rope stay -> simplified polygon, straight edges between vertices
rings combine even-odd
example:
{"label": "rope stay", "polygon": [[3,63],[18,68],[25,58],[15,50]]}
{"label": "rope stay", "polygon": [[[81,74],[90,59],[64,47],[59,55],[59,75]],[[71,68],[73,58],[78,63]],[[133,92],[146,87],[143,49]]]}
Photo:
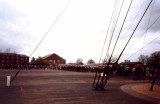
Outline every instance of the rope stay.
{"label": "rope stay", "polygon": [[[127,17],[131,6],[132,5],[132,1],[134,0],[131,0],[130,4],[125,17],[124,19],[121,27],[116,41],[113,49],[111,54],[110,59],[111,60],[113,54],[116,47],[118,41],[121,34],[121,32],[122,30]],[[110,65],[110,62],[109,63]]]}
{"label": "rope stay", "polygon": [[117,1],[117,0],[116,1],[114,5],[114,8],[112,12],[112,16],[111,16],[109,24],[106,35],[103,45],[103,46],[100,57],[99,61],[99,65],[100,63],[104,49],[104,48],[107,38],[110,27],[113,17],[113,16],[115,9]]}
{"label": "rope stay", "polygon": [[[110,26],[113,19],[114,22],[114,15],[116,11],[116,8],[117,0],[116,0],[114,6],[110,20],[109,24],[106,35],[103,45],[103,46],[100,57],[99,61],[99,65],[102,57],[102,56],[105,44],[107,39],[108,33],[110,29]],[[97,73],[96,71],[95,78],[94,79],[97,77]],[[95,81],[95,80],[94,80],[93,85],[94,87]],[[105,58],[104,61],[103,63],[105,63]],[[115,17],[115,19],[116,19],[116,18]],[[113,27],[112,26],[112,28],[113,28]]]}
{"label": "rope stay", "polygon": [[[157,18],[146,30],[142,33],[141,38],[139,38],[135,41],[133,45],[131,45],[131,47],[127,50],[126,50],[124,54],[128,52],[132,47],[135,43],[136,45],[136,42],[140,40],[144,34],[146,34],[149,29],[156,23],[157,23],[157,22],[160,18],[160,16],[158,17]],[[150,42],[148,43],[154,42],[152,41],[156,39],[160,36],[157,37]],[[131,56],[127,58],[127,59],[131,57],[132,56],[134,55],[131,55]],[[147,45],[148,45],[147,43],[144,47]],[[143,47],[142,46],[142,48],[143,48]],[[138,51],[139,51],[139,50],[138,49]],[[136,53],[137,53],[137,52],[136,51]]]}
{"label": "rope stay", "polygon": [[[129,34],[129,30],[132,30],[130,29],[135,28],[133,27],[135,22],[138,18],[139,14],[142,9],[141,7],[137,10],[139,10],[136,14],[132,20],[133,20],[132,23],[127,27],[129,27],[123,36],[124,36],[121,43],[122,43],[120,47],[123,45],[125,39],[127,34]],[[143,6],[145,2],[145,0],[141,3],[141,6]]]}
{"label": "rope stay", "polygon": [[[123,27],[126,19],[128,15],[128,13],[129,11],[133,0],[131,0],[130,4],[126,13],[126,15],[123,22],[120,30],[116,41],[113,49],[110,57],[106,67],[105,69],[107,70],[107,74],[108,73],[112,74],[113,72],[113,70],[111,70],[108,72],[110,63],[111,63],[112,56],[117,43],[120,35]],[[104,81],[105,75],[104,75],[103,75],[101,82],[103,85],[103,86],[106,85],[106,81],[107,81],[109,77],[107,77]],[[103,73],[103,74],[105,74],[105,72]],[[108,76],[110,76],[109,74]],[[116,64],[117,64],[117,63],[116,62]]]}
{"label": "rope stay", "polygon": [[[118,22],[121,11],[123,6],[124,0],[123,0],[121,5],[120,10],[118,14],[118,16],[114,26],[112,29],[111,37],[109,43],[107,50],[106,56],[105,57],[105,61],[107,57],[108,54],[109,56],[109,52],[112,41],[113,36]],[[104,64],[106,64],[105,62]]]}
{"label": "rope stay", "polygon": [[135,32],[142,20],[147,11],[150,6],[152,2],[152,0],[151,0],[145,11],[139,21],[137,25],[131,35],[125,46],[119,56],[116,62],[117,64],[119,60],[127,46],[133,36]]}
{"label": "rope stay", "polygon": [[[53,27],[57,22],[67,8],[70,3],[71,0],[68,1],[68,2],[62,10],[59,15],[53,23],[44,36],[40,41],[33,51],[32,52],[29,57],[30,58],[37,49],[42,42],[48,34]],[[10,82],[11,84],[18,75],[21,70],[22,69],[19,69],[11,80],[12,81]]]}
{"label": "rope stay", "polygon": [[126,59],[128,59],[133,56],[138,52],[145,48],[146,46],[150,44],[157,39],[160,38],[160,35],[158,36],[152,40],[140,49],[133,54]]}
{"label": "rope stay", "polygon": [[[99,70],[99,72],[97,71],[94,78],[93,84],[93,88],[97,89],[96,90],[100,88],[101,89],[103,90],[109,78],[114,72],[115,71],[116,71],[118,66],[118,62],[127,46],[129,43],[134,34],[142,20],[150,6],[153,0],[150,0],[150,1],[147,7],[144,12],[135,28],[129,38],[126,44],[123,49],[119,55],[118,59],[116,61],[112,66],[113,67],[109,67],[111,59],[110,57],[109,61],[105,66],[104,70]],[[117,38],[119,38],[118,36]],[[117,40],[118,42],[118,39]],[[116,43],[117,45],[117,42]]]}

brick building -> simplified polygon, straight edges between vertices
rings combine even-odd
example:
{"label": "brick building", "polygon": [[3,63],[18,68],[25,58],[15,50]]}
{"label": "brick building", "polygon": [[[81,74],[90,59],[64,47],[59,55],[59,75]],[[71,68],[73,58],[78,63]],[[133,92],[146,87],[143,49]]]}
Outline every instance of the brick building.
{"label": "brick building", "polygon": [[59,65],[60,64],[66,64],[66,60],[54,53],[43,57],[44,60],[48,61],[50,65],[55,66]]}
{"label": "brick building", "polygon": [[25,55],[21,54],[11,53],[0,53],[0,67],[3,68],[14,68],[12,67],[17,68],[19,66],[24,65],[28,65],[29,63],[29,57]]}
{"label": "brick building", "polygon": [[120,63],[120,65],[132,67],[139,66],[143,66],[143,63],[139,62],[124,62]]}

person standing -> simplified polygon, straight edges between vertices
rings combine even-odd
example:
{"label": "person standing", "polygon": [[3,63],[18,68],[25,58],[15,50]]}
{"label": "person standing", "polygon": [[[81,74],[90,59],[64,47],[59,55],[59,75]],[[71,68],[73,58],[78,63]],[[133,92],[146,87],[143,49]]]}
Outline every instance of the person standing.
{"label": "person standing", "polygon": [[136,69],[137,80],[138,79],[140,79],[141,73],[141,67],[139,65]]}

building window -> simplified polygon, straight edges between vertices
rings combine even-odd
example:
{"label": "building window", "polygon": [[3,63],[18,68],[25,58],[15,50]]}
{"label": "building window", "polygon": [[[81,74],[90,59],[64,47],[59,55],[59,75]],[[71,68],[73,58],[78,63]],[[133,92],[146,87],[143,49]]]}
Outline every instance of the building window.
{"label": "building window", "polygon": [[56,60],[53,60],[53,64],[57,63],[56,62]]}

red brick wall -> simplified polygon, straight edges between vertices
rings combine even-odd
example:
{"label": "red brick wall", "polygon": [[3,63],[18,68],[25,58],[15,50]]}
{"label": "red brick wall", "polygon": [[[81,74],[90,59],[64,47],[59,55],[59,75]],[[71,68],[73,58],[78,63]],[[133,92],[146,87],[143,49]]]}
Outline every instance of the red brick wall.
{"label": "red brick wall", "polygon": [[0,65],[28,65],[29,63],[29,57],[25,57],[18,54],[12,53],[2,53],[4,54],[0,54]]}
{"label": "red brick wall", "polygon": [[48,61],[49,61],[50,64],[53,65],[65,64],[66,62],[67,61],[56,54],[53,54],[45,58],[44,59]]}

